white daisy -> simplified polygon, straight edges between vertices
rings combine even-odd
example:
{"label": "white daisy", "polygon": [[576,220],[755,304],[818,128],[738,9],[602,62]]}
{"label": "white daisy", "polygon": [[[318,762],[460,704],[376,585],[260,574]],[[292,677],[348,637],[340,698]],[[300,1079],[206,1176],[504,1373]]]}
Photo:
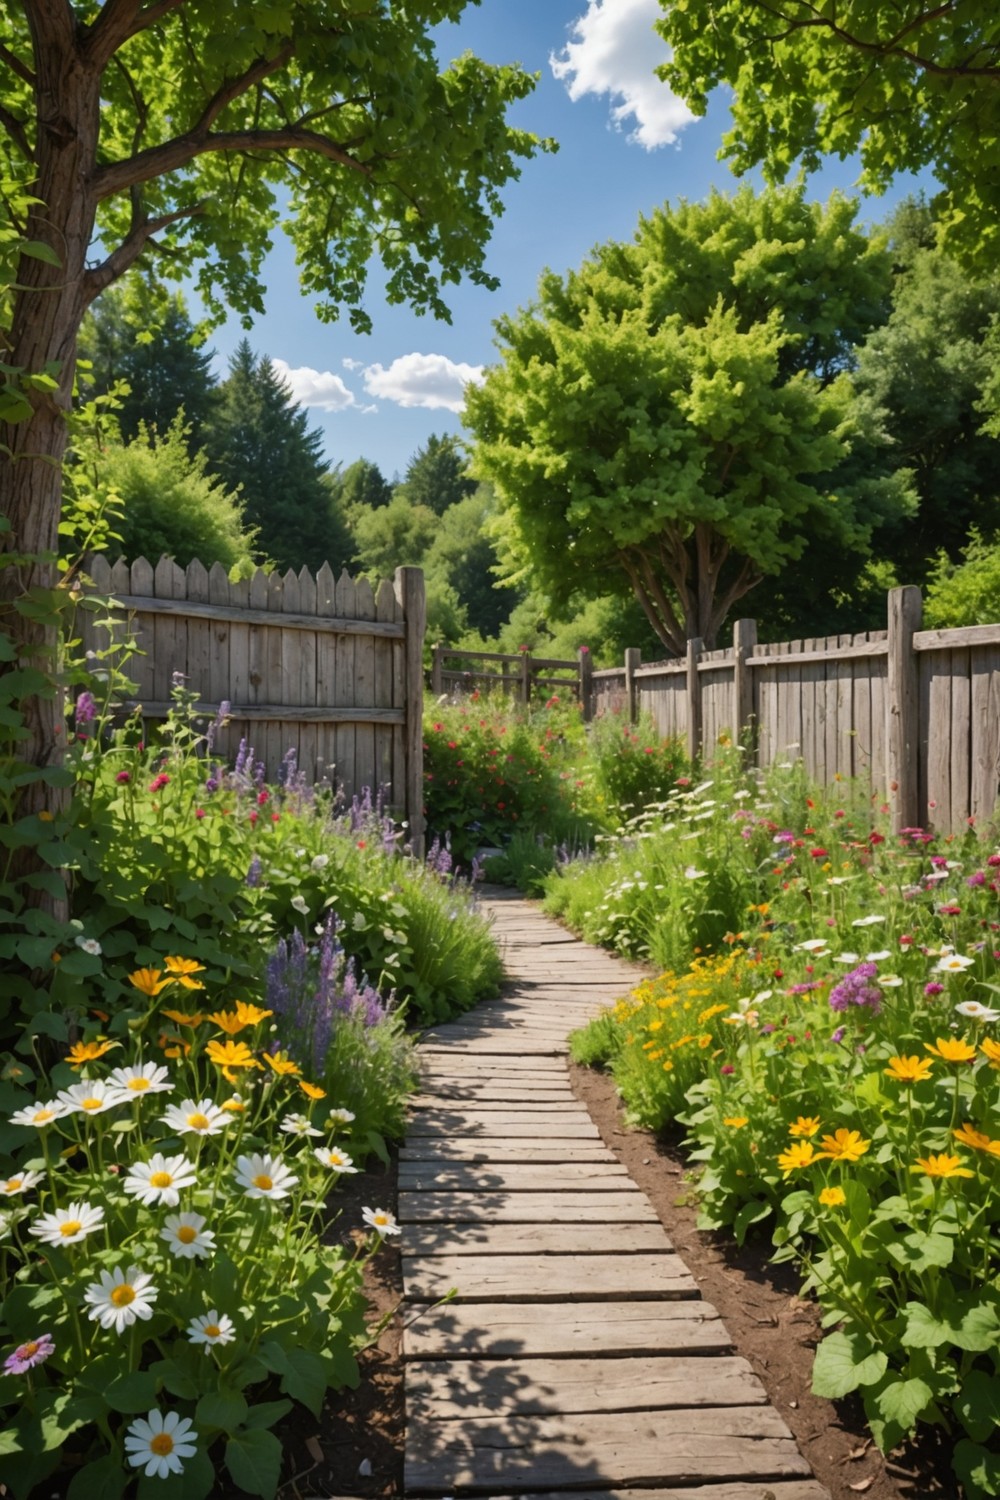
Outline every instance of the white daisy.
{"label": "white daisy", "polygon": [[828,940],[823,938],[813,938],[805,941],[796,945],[798,950],[814,954],[818,956],[828,950]]}
{"label": "white daisy", "polygon": [[83,951],[92,956],[100,956],[103,952],[100,944],[97,940],[80,935],[77,935],[74,940],[75,944]]}
{"label": "white daisy", "polygon": [[281,1159],[270,1155],[255,1153],[249,1156],[237,1157],[236,1179],[248,1197],[255,1198],[280,1199],[289,1196],[289,1191],[298,1181]]}
{"label": "white daisy", "polygon": [[123,1190],[146,1206],[158,1203],[171,1207],[176,1207],[180,1199],[180,1190],[192,1186],[196,1180],[195,1166],[183,1154],[167,1157],[157,1151],[148,1162],[134,1163],[122,1183]]}
{"label": "white daisy", "polygon": [[365,1207],[362,1211],[362,1218],[364,1222],[381,1236],[401,1234],[401,1230],[393,1214],[388,1211],[380,1209],[372,1209]]}
{"label": "white daisy", "polygon": [[112,1273],[101,1271],[100,1281],[87,1287],[84,1294],[84,1301],[89,1304],[88,1318],[99,1321],[103,1328],[113,1328],[120,1334],[138,1319],[149,1320],[153,1313],[153,1304],[159,1292],[152,1284],[152,1276],[131,1265],[126,1273],[119,1267]]}
{"label": "white daisy", "polygon": [[902,987],[904,981],[902,977],[894,974],[885,974],[876,977],[874,982],[882,988],[893,988]]}
{"label": "white daisy", "polygon": [[322,871],[328,865],[330,856],[327,854],[319,854],[314,857],[311,862],[311,867],[313,871],[318,872]]}
{"label": "white daisy", "polygon": [[29,1228],[30,1233],[50,1245],[64,1245],[79,1242],[88,1234],[102,1226],[104,1221],[104,1208],[81,1201],[70,1203],[66,1209],[58,1209],[51,1213],[40,1216]]}
{"label": "white daisy", "polygon": [[988,1007],[974,1000],[968,1000],[955,1005],[955,1010],[964,1016],[986,1023],[993,1023],[1000,1020],[1000,1010]]}
{"label": "white daisy", "polygon": [[308,901],[301,895],[297,895],[292,898],[290,903],[293,908],[303,915],[308,915],[309,909]]}
{"label": "white daisy", "polygon": [[334,1108],[329,1111],[328,1119],[331,1124],[349,1124],[354,1122],[356,1118],[355,1114],[351,1111],[345,1108]]}
{"label": "white daisy", "polygon": [[82,1079],[68,1089],[60,1091],[56,1101],[66,1106],[67,1112],[75,1112],[90,1115],[95,1115],[116,1107],[125,1102],[128,1096],[122,1089],[102,1080]]}
{"label": "white daisy", "polygon": [[281,1122],[280,1130],[294,1136],[306,1136],[320,1138],[323,1132],[311,1125],[307,1117],[298,1113],[287,1115]]}
{"label": "white daisy", "polygon": [[227,1315],[221,1315],[214,1309],[205,1314],[193,1319],[186,1330],[190,1343],[203,1345],[207,1354],[212,1346],[229,1344],[237,1337],[234,1322]]}
{"label": "white daisy", "polygon": [[30,1191],[43,1176],[42,1171],[25,1171],[16,1172],[5,1180],[0,1175],[0,1195],[13,1196],[20,1193]]}
{"label": "white daisy", "polygon": [[335,1147],[327,1148],[314,1148],[314,1154],[317,1160],[325,1167],[334,1172],[352,1174],[359,1170],[354,1166],[352,1158],[345,1152]]}
{"label": "white daisy", "polygon": [[166,1242],[175,1256],[182,1258],[207,1257],[215,1250],[215,1233],[204,1228],[207,1221],[202,1215],[192,1212],[168,1216],[160,1233],[160,1239]]}
{"label": "white daisy", "polygon": [[190,1419],[180,1417],[177,1412],[168,1412],[165,1416],[153,1408],[146,1418],[138,1418],[129,1424],[124,1442],[129,1464],[134,1467],[145,1467],[145,1477],[167,1478],[170,1474],[182,1472],[184,1459],[192,1458],[197,1451],[194,1428]]}
{"label": "white daisy", "polygon": [[113,1086],[122,1090],[128,1095],[172,1091],[174,1086],[169,1080],[169,1074],[167,1068],[151,1063],[116,1068],[112,1071],[108,1080]]}
{"label": "white daisy", "polygon": [[179,1133],[192,1133],[202,1136],[218,1134],[231,1123],[231,1115],[207,1098],[198,1102],[188,1099],[177,1105],[169,1106],[165,1115],[160,1117],[161,1121]]}
{"label": "white daisy", "polygon": [[859,955],[854,952],[845,951],[838,955],[834,956],[833,961],[836,963],[848,966],[855,964],[859,961]]}
{"label": "white daisy", "polygon": [[891,957],[890,950],[878,950],[865,954],[865,961],[870,962],[880,962]]}
{"label": "white daisy", "polygon": [[941,957],[935,967],[936,972],[961,972],[974,965],[975,959],[954,953],[948,953]]}
{"label": "white daisy", "polygon": [[72,1107],[57,1100],[27,1106],[22,1108],[9,1117],[9,1124],[32,1127],[42,1129],[51,1125],[57,1120],[64,1117],[71,1112]]}
{"label": "white daisy", "polygon": [[884,923],[886,918],[883,914],[873,913],[865,917],[854,920],[851,925],[856,928],[862,928]]}

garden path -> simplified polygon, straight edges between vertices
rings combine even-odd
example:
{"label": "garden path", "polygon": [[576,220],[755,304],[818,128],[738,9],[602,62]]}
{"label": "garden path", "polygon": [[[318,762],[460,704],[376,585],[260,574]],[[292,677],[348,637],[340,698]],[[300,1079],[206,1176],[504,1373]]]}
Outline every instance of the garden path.
{"label": "garden path", "polygon": [[422,1092],[415,1099],[400,1162],[399,1218],[403,1228],[404,1336],[406,1406],[405,1491],[407,1496],[512,1495],[547,1500],[568,1492],[595,1500],[829,1500],[747,1362],[733,1355],[725,1327],[672,1247],[647,1199],[607,1147],[568,1083],[566,1036],[610,999],[633,987],[639,970],[575,939],[522,898],[499,894],[486,900],[510,977],[500,998],[424,1035],[420,1049]]}

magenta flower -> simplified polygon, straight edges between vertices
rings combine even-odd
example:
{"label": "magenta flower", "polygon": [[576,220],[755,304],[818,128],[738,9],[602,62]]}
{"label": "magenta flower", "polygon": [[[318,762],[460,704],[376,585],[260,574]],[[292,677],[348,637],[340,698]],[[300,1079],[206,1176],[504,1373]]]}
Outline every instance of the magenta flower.
{"label": "magenta flower", "polygon": [[49,1334],[45,1333],[39,1335],[35,1340],[29,1341],[19,1346],[4,1361],[3,1374],[20,1375],[44,1361],[54,1352],[55,1346],[54,1342]]}
{"label": "magenta flower", "polygon": [[933,997],[943,993],[944,986],[939,983],[931,982],[924,986],[924,995],[928,997]]}
{"label": "magenta flower", "polygon": [[117,773],[115,779],[117,784],[128,784],[131,780],[131,773],[124,770]]}
{"label": "magenta flower", "polygon": [[149,785],[149,790],[154,793],[160,790],[169,783],[170,779],[169,775],[160,772]]}

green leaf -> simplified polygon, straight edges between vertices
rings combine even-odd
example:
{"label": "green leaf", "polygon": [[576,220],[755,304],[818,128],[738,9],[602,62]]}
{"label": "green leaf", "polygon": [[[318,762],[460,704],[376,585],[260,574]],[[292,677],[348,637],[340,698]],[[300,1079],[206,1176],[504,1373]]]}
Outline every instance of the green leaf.
{"label": "green leaf", "polygon": [[953,1454],[952,1462],[957,1476],[964,1486],[968,1500],[981,1500],[985,1497],[994,1497],[1000,1494],[1000,1455],[966,1439],[958,1441]]}
{"label": "green leaf", "polygon": [[225,1465],[234,1482],[248,1493],[261,1496],[268,1500],[275,1494],[280,1477],[282,1457],[282,1445],[271,1432],[259,1429],[249,1429],[230,1439],[225,1448]]}
{"label": "green leaf", "polygon": [[932,1349],[953,1345],[970,1352],[982,1352],[995,1347],[1000,1326],[995,1303],[969,1293],[952,1298],[939,1318],[920,1302],[909,1302],[905,1310],[906,1324],[900,1340],[905,1347]]}
{"label": "green leaf", "polygon": [[46,243],[38,240],[27,240],[22,243],[20,247],[22,254],[55,267],[60,267],[62,263],[58,255],[53,248]]}
{"label": "green leaf", "polygon": [[893,1381],[876,1394],[875,1403],[880,1413],[886,1421],[898,1425],[901,1437],[911,1432],[921,1414],[932,1400],[934,1394],[930,1386],[920,1378]]}
{"label": "green leaf", "polygon": [[1000,1425],[1000,1376],[980,1369],[972,1369],[963,1379],[960,1391],[954,1402],[956,1412],[970,1437],[978,1442],[986,1442]]}
{"label": "green leaf", "polygon": [[242,1424],[247,1415],[248,1405],[244,1397],[237,1392],[221,1388],[201,1397],[195,1410],[195,1421],[201,1426],[218,1428],[231,1434]]}
{"label": "green leaf", "polygon": [[148,1412],[156,1403],[157,1389],[157,1380],[151,1371],[135,1371],[117,1376],[107,1385],[104,1392],[106,1402],[112,1410],[127,1415],[131,1415]]}
{"label": "green leaf", "polygon": [[67,1492],[67,1500],[94,1500],[94,1496],[100,1496],[102,1500],[117,1500],[128,1484],[128,1476],[117,1456],[108,1454],[84,1466],[74,1475]]}
{"label": "green leaf", "polygon": [[309,1408],[317,1418],[320,1416],[328,1384],[326,1364],[321,1357],[307,1350],[293,1348],[286,1350],[287,1370],[281,1381],[282,1390]]}
{"label": "green leaf", "polygon": [[293,1402],[289,1400],[281,1400],[265,1403],[259,1403],[248,1408],[244,1424],[247,1430],[268,1429],[293,1409]]}
{"label": "green leaf", "polygon": [[736,1214],[733,1220],[733,1232],[738,1245],[743,1245],[748,1229],[754,1224],[767,1217],[772,1211],[770,1204],[754,1200],[742,1206]]}
{"label": "green leaf", "polygon": [[954,1238],[949,1235],[931,1232],[926,1234],[917,1233],[909,1234],[896,1243],[888,1243],[886,1247],[891,1258],[900,1266],[915,1274],[932,1267],[947,1267],[951,1263],[954,1253]]}
{"label": "green leaf", "polygon": [[169,1475],[164,1479],[157,1477],[146,1478],[144,1474],[139,1480],[137,1491],[137,1500],[204,1500],[215,1487],[216,1479],[215,1467],[206,1454],[199,1450],[193,1457],[184,1461],[183,1472]]}
{"label": "green leaf", "polygon": [[162,1382],[165,1389],[168,1393],[180,1399],[187,1400],[197,1399],[200,1390],[193,1376],[179,1367],[175,1360],[169,1358],[153,1363],[148,1372]]}
{"label": "green leaf", "polygon": [[877,1383],[885,1373],[889,1361],[883,1352],[872,1349],[870,1343],[858,1334],[849,1335],[845,1332],[837,1332],[824,1339],[817,1349],[814,1362],[812,1388],[815,1394],[832,1399],[840,1398],[859,1388]]}

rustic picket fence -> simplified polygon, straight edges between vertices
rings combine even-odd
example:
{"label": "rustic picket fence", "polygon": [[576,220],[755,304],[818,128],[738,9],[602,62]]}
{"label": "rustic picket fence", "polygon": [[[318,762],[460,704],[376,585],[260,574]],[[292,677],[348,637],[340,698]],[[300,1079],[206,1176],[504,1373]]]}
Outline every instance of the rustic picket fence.
{"label": "rustic picket fence", "polygon": [[736,622],[732,647],[705,652],[700,641],[689,641],[687,657],[644,665],[637,650],[628,651],[623,668],[593,673],[595,710],[649,711],[662,735],[685,738],[690,754],[711,750],[723,738],[746,737],[761,768],[801,756],[809,776],[824,785],[846,776],[867,779],[875,799],[890,806],[894,827],[923,826],[950,833],[987,822],[996,811],[1000,786],[1000,624],[945,630],[922,630],[920,589],[905,587],[889,592],[888,630],[768,644],[758,643],[754,620]]}
{"label": "rustic picket fence", "polygon": [[[256,572],[251,579],[231,582],[223,566],[191,562],[185,570],[166,557],[153,566],[143,557],[131,563],[91,557],[87,569],[94,592],[114,598],[117,639],[130,636],[139,648],[126,667],[137,688],[134,701],[147,721],[163,720],[169,709],[173,673],[183,673],[187,688],[198,696],[197,713],[213,717],[223,702],[230,702],[229,720],[215,744],[220,757],[232,759],[245,738],[274,781],[288,751],[294,750],[298,767],[311,784],[327,780],[349,798],[367,788],[388,787],[391,805],[408,820],[410,840],[418,850],[422,844],[422,652],[425,623],[424,579],[420,568],[399,568],[393,582],[382,580],[374,592],[366,579],[336,578],[326,563],[318,572]],[[84,610],[84,648],[102,651],[109,641]]]}
{"label": "rustic picket fence", "polygon": [[436,643],[431,649],[430,688],[435,697],[454,692],[465,694],[477,690],[488,693],[499,691],[527,705],[540,696],[549,697],[555,692],[567,693],[581,703],[584,720],[589,721],[593,713],[593,677],[592,660],[587,648],[581,648],[576,659],[560,659],[534,656],[530,650],[508,653],[463,650]]}

